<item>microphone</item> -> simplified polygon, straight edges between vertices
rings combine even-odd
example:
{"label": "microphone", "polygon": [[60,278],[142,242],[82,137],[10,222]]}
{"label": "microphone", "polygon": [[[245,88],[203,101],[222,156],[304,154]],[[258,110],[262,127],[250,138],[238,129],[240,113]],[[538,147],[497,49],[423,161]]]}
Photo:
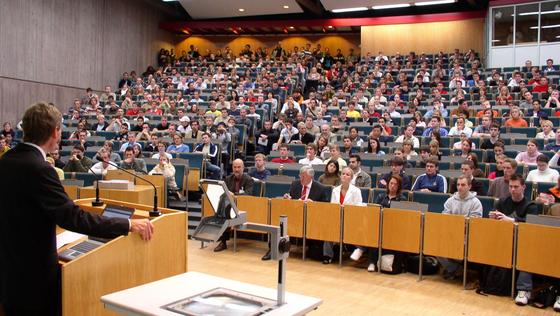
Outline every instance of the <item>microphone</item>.
{"label": "microphone", "polygon": [[142,180],[148,183],[152,186],[154,190],[153,209],[154,210],[149,211],[149,216],[152,217],[157,217],[161,215],[161,213],[158,209],[158,204],[157,189],[155,185],[150,181],[140,176],[121,167],[114,163],[110,162],[107,162],[111,165],[124,172]]}
{"label": "microphone", "polygon": [[[103,179],[103,175],[102,173],[98,176],[100,176],[100,179],[97,179],[96,182],[96,187],[95,192],[96,196],[94,201],[91,202],[92,206],[96,207],[103,206],[104,204],[104,202],[100,199],[99,184],[99,180],[101,180]],[[88,167],[89,171],[90,171],[95,175],[97,175],[97,173],[90,167]]]}

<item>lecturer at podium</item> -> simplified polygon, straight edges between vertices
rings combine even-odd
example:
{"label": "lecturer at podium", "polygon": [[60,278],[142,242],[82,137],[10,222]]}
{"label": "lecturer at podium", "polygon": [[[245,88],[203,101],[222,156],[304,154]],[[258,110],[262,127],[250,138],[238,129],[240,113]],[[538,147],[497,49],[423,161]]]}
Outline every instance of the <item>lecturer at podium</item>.
{"label": "lecturer at podium", "polygon": [[60,143],[62,115],[54,105],[41,102],[33,105],[24,113],[22,124],[24,133],[23,142],[0,158],[0,172],[3,178],[0,184],[0,314],[4,311],[6,315],[60,315],[60,295],[59,270],[56,243],[56,225],[69,230],[98,237],[111,238],[131,232],[139,233],[144,240],[150,240],[153,233],[153,227],[149,220],[108,219],[83,211],[70,200],[63,188],[54,169],[46,161],[46,153],[57,150]]}

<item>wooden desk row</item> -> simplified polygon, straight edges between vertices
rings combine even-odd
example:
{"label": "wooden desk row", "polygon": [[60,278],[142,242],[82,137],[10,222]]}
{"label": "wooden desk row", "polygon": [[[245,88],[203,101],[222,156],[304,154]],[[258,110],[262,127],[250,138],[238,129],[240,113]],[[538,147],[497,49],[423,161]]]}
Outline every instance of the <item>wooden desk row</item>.
{"label": "wooden desk row", "polygon": [[[315,202],[305,202],[298,200],[274,199],[249,196],[236,196],[238,208],[247,212],[248,222],[277,225],[280,215],[288,215],[288,235],[304,239],[304,247],[306,238],[384,249],[441,257],[508,268],[560,278],[560,252],[560,228],[532,224],[507,222],[484,218],[466,218],[462,216],[420,212],[387,208],[383,210],[380,205],[356,206],[341,206],[335,203]],[[206,198],[203,198],[204,215],[208,216],[209,205]]]}

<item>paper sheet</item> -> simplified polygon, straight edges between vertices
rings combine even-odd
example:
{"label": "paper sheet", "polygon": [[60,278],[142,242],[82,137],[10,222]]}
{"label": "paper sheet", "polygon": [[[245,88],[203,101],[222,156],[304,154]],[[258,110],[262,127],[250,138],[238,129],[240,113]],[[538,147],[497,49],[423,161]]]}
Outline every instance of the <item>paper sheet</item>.
{"label": "paper sheet", "polygon": [[59,249],[63,246],[67,244],[71,243],[77,240],[86,236],[86,235],[81,234],[70,231],[65,231],[57,235],[57,249]]}

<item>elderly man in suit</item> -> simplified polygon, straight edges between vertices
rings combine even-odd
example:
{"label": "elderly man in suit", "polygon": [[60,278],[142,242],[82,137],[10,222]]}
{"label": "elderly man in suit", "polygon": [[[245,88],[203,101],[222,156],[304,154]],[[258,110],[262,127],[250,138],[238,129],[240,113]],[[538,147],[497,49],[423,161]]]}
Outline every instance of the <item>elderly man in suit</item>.
{"label": "elderly man in suit", "polygon": [[[236,195],[252,194],[254,181],[252,177],[245,173],[244,172],[244,162],[240,159],[234,160],[232,165],[233,173],[225,178],[225,182],[228,189],[230,191]],[[220,242],[213,251],[215,252],[219,252],[227,249],[227,240],[229,240],[230,230],[229,227],[222,235],[219,240]]]}
{"label": "elderly man in suit", "polygon": [[[292,182],[289,193],[284,194],[283,198],[290,199],[297,199],[305,201],[315,201],[330,202],[330,196],[327,191],[327,187],[326,187],[317,181],[314,180],[314,171],[313,167],[309,166],[303,166],[300,170],[299,177],[300,175],[300,179]],[[270,250],[262,257],[262,260],[270,260]],[[270,243],[269,246],[270,249]]]}
{"label": "elderly man in suit", "polygon": [[13,315],[58,315],[60,311],[60,290],[59,269],[56,242],[56,226],[84,234],[107,238],[112,238],[132,232],[139,233],[145,241],[151,238],[154,226],[146,219],[137,219],[107,218],[83,211],[67,195],[54,169],[46,160],[46,153],[58,150],[62,132],[61,124],[62,115],[54,105],[40,102],[27,109],[23,117],[22,124],[24,133],[23,142],[5,154],[0,161],[0,173],[5,181],[0,182],[0,202],[2,200],[0,228],[0,294],[0,314]]}

